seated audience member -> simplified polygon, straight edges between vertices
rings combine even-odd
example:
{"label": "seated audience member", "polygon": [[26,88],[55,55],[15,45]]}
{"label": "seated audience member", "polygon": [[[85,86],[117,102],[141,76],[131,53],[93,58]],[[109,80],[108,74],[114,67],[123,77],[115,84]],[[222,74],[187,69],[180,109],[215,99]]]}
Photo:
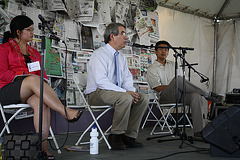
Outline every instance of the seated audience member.
{"label": "seated audience member", "polygon": [[109,105],[114,107],[114,113],[113,117],[111,133],[108,138],[108,140],[113,150],[119,150],[124,149],[127,147],[134,148],[139,147],[143,147],[141,143],[136,141],[138,134],[141,121],[147,107],[149,99],[147,95],[142,93],[136,93],[133,84],[132,74],[130,72],[128,68],[128,64],[125,56],[121,52],[120,50],[125,47],[127,38],[125,26],[121,24],[117,23],[110,23],[106,28],[104,35],[104,40],[106,44],[102,47],[96,50],[92,55],[89,62],[88,69],[88,77],[87,86],[85,92],[88,96],[88,101],[90,105]]}
{"label": "seated audience member", "polygon": [[[157,57],[156,61],[152,65],[148,70],[147,75],[147,80],[151,88],[159,93],[159,101],[161,104],[168,103],[174,103],[176,98],[175,95],[176,91],[175,84],[175,62],[168,60],[167,61],[167,57],[169,52],[170,44],[166,41],[158,41],[155,46],[155,53]],[[214,102],[219,103],[223,101],[223,97],[214,93],[202,90],[191,82],[186,80],[186,105],[190,106],[192,113],[193,127],[194,137],[201,137],[201,131],[204,127],[203,112],[203,105],[202,96],[207,100]],[[178,92],[179,102],[182,102],[183,90],[183,78],[180,76],[178,76]]]}

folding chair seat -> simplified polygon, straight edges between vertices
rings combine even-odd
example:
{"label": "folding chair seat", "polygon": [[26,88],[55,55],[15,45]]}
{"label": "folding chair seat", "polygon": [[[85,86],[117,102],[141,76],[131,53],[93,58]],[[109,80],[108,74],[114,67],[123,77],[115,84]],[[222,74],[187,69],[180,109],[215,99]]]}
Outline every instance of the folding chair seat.
{"label": "folding chair seat", "polygon": [[[30,117],[34,116],[32,115],[34,114],[25,114],[28,113],[24,111],[32,111],[32,110],[29,104],[14,104],[2,106],[0,103],[0,109],[2,116],[4,124],[4,126],[1,132],[0,136],[1,138],[4,133],[6,129],[7,133],[10,133],[9,125],[11,121],[15,118],[16,120],[19,119]],[[52,139],[54,142],[56,148],[60,148],[59,147],[54,134],[50,125],[50,129],[49,131],[51,136],[48,137],[48,139]],[[10,118],[8,119],[6,118],[5,113],[7,113],[12,114]],[[59,149],[57,150],[58,154],[61,154],[61,150]]]}
{"label": "folding chair seat", "polygon": [[[87,142],[81,142],[81,141],[84,136],[91,128],[94,124],[96,125],[102,137],[98,140],[101,141],[103,138],[109,149],[111,149],[111,147],[105,135],[107,135],[108,131],[110,130],[112,126],[110,126],[104,133],[98,122],[98,120],[110,110],[114,108],[112,107],[107,105],[105,106],[93,106],[89,105],[85,97],[83,92],[86,87],[87,83],[87,74],[81,73],[74,73],[73,75],[73,79],[79,92],[84,105],[83,105],[85,108],[87,112],[88,110],[93,120],[91,124],[87,127],[81,135],[76,144],[75,145],[91,143],[89,141]],[[96,116],[92,113],[95,112],[102,112],[97,116]]]}
{"label": "folding chair seat", "polygon": [[[157,134],[173,134],[173,130],[176,126],[176,121],[172,114],[172,111],[177,108],[175,103],[164,104],[160,104],[157,97],[156,93],[154,91],[150,91],[149,94],[150,97],[153,97],[151,101],[149,102],[148,111],[147,115],[142,126],[142,130],[147,122],[150,121],[154,121],[156,122],[151,132],[150,131],[150,135]],[[153,109],[153,107],[157,107],[160,113],[160,118],[157,118],[156,114],[154,114]],[[186,126],[189,126],[193,128],[190,120],[186,113],[185,112],[185,116],[188,123]],[[183,105],[184,104],[180,103],[178,105],[183,111]],[[157,132],[155,131],[158,126],[160,127],[160,131]],[[178,122],[183,119],[183,115],[179,118]],[[179,125],[177,126],[181,127],[184,125]],[[163,129],[167,127],[167,131]],[[151,114],[153,118],[150,118]]]}

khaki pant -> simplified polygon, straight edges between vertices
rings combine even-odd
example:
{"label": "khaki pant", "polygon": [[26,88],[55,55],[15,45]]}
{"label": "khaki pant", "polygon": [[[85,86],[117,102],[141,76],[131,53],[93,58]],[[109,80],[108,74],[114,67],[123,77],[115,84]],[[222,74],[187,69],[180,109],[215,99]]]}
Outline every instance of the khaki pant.
{"label": "khaki pant", "polygon": [[[202,130],[204,126],[203,113],[203,105],[202,96],[204,96],[206,95],[206,91],[203,90],[193,84],[189,81],[186,80],[186,105],[187,105],[191,107],[193,124],[193,132],[195,133]],[[175,84],[175,77],[170,83],[167,88],[166,88],[161,92],[159,100],[160,103],[175,103],[175,89],[176,91]],[[178,76],[178,87],[179,99],[180,103],[183,97],[183,78],[180,76]]]}
{"label": "khaki pant", "polygon": [[97,89],[96,91],[89,94],[88,97],[88,103],[91,105],[96,105],[94,106],[103,105],[109,105],[114,107],[114,112],[112,126],[111,133],[114,134],[125,134],[125,135],[133,138],[137,138],[138,133],[141,121],[144,114],[146,110],[149,100],[148,95],[141,93],[139,93],[140,97],[141,97],[139,101],[135,104],[131,103],[133,102],[133,97],[129,94],[125,92],[118,92],[114,91]]}

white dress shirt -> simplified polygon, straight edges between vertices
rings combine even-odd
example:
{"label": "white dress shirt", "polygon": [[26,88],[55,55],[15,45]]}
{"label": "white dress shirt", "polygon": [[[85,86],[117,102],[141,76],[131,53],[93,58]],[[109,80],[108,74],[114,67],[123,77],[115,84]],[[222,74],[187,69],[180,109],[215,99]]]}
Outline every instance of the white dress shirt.
{"label": "white dress shirt", "polygon": [[97,88],[105,90],[119,91],[120,92],[133,91],[137,90],[133,87],[133,81],[131,72],[129,70],[126,58],[120,51],[118,56],[119,64],[119,71],[120,75],[121,87],[116,86],[117,83],[115,71],[114,57],[114,53],[117,51],[108,44],[107,44],[102,47],[94,51],[92,55],[88,64],[88,75],[87,86],[85,92],[85,94],[89,94],[92,92],[96,91]]}

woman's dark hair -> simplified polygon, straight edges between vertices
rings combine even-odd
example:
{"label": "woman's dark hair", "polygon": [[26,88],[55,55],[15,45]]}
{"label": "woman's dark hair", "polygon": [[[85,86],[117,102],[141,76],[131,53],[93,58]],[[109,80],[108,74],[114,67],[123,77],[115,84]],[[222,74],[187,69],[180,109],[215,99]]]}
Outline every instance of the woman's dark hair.
{"label": "woman's dark hair", "polygon": [[[158,41],[155,46],[155,50],[157,51],[158,47],[160,44],[164,44],[168,46],[169,47],[170,47],[170,44],[166,41]],[[169,48],[167,49],[169,50]]]}
{"label": "woman's dark hair", "polygon": [[119,32],[118,27],[122,26],[122,27],[126,28],[123,24],[119,23],[112,23],[108,25],[105,30],[104,37],[104,42],[107,44],[111,39],[110,40],[110,35],[113,33],[115,36],[119,34]]}
{"label": "woman's dark hair", "polygon": [[18,37],[17,32],[17,30],[22,31],[23,29],[28,27],[32,25],[33,23],[33,21],[28,17],[23,15],[19,15],[15,17],[11,20],[10,27],[10,31],[5,32],[4,34],[3,43],[9,42],[8,41],[9,38],[13,38]]}

